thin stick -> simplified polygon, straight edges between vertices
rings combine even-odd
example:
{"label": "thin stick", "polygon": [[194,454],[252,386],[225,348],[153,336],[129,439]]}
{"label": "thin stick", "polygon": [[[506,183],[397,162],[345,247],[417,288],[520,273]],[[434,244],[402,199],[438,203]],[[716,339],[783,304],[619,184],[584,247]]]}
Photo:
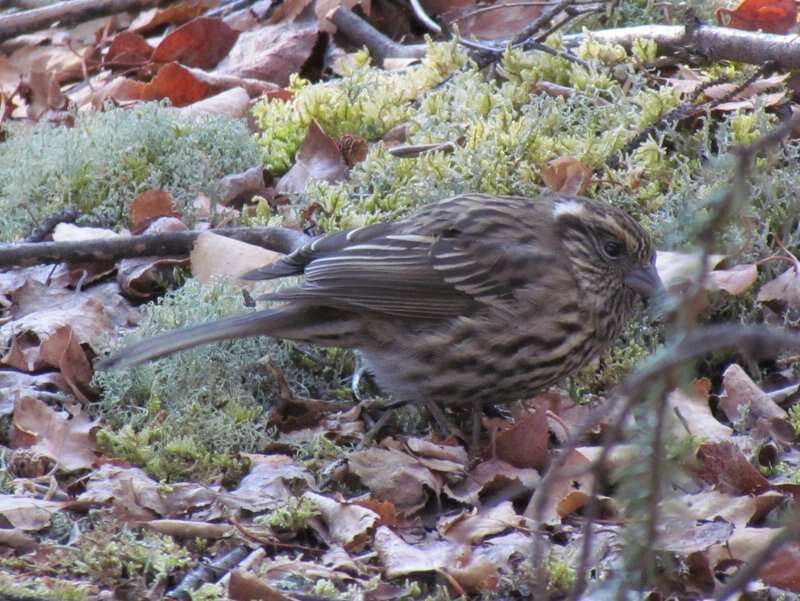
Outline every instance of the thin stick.
{"label": "thin stick", "polygon": [[[148,256],[166,256],[185,255],[189,253],[195,240],[203,232],[195,231],[185,231],[168,233],[94,240],[62,242],[25,243],[0,245],[0,268],[23,267],[50,263],[96,261],[115,261],[125,258]],[[286,254],[290,253],[309,241],[309,237],[299,231],[278,227],[253,228],[245,227],[215,229],[210,232]]]}

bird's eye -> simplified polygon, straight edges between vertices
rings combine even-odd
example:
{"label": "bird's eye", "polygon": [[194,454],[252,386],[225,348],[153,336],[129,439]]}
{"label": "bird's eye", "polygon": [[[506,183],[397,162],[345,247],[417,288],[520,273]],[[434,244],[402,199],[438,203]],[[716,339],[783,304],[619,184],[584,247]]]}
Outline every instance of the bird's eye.
{"label": "bird's eye", "polygon": [[618,258],[622,256],[624,252],[624,246],[621,242],[614,240],[609,240],[604,243],[603,248],[605,254],[610,258]]}

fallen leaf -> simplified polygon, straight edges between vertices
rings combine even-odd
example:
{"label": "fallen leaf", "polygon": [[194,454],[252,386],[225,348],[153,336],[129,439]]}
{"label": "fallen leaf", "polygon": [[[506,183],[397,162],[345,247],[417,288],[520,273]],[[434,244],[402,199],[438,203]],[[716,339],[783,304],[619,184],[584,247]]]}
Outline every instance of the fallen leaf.
{"label": "fallen leaf", "polygon": [[721,492],[736,494],[748,494],[761,492],[769,488],[769,482],[747,459],[742,452],[734,443],[727,441],[703,444],[696,454],[702,465],[701,475],[704,479],[716,485]]}
{"label": "fallen leaf", "polygon": [[364,543],[367,539],[369,534],[379,520],[378,514],[360,505],[340,502],[326,496],[311,492],[306,492],[302,497],[314,505],[319,512],[320,516],[326,527],[325,538],[326,542],[332,542],[341,546],[346,549],[351,549]]}
{"label": "fallen leaf", "polygon": [[348,172],[348,168],[336,143],[328,137],[316,122],[312,121],[309,127],[308,133],[297,155],[295,163],[286,174],[281,177],[276,186],[276,192],[284,194],[296,194],[305,192],[309,183],[316,181],[336,182],[342,180]]}
{"label": "fallen leaf", "polygon": [[134,232],[141,230],[157,218],[166,216],[173,217],[180,217],[180,214],[170,193],[159,189],[152,189],[141,193],[131,202],[128,213],[129,222]]}
{"label": "fallen leaf", "polygon": [[583,195],[591,183],[592,171],[589,167],[572,157],[561,157],[550,161],[542,171],[542,178],[546,184],[553,192],[570,195]]}
{"label": "fallen leaf", "polygon": [[450,6],[448,11],[442,15],[442,20],[448,23],[450,27],[457,27],[460,35],[467,37],[473,36],[482,39],[493,40],[508,39],[521,32],[532,21],[542,13],[542,5],[517,2],[513,0],[500,0],[489,5],[483,4],[474,6],[462,2],[463,8],[459,9],[455,6]]}
{"label": "fallen leaf", "polygon": [[528,490],[534,490],[540,479],[539,473],[535,470],[528,468],[517,468],[510,464],[496,458],[480,463],[467,473],[462,481],[454,485],[447,484],[444,490],[448,496],[463,503],[479,504],[481,495],[499,491],[518,488]]}
{"label": "fallen leaf", "polygon": [[232,525],[212,523],[197,521],[170,519],[159,519],[144,522],[145,526],[152,531],[174,537],[191,539],[202,538],[214,540],[217,539],[230,537],[236,533],[236,528]]}
{"label": "fallen leaf", "polygon": [[207,283],[218,276],[229,280],[237,286],[251,289],[262,286],[262,282],[241,280],[240,277],[249,271],[266,266],[280,259],[283,255],[258,246],[239,241],[229,237],[217,235],[212,232],[203,232],[197,238],[192,249],[190,256],[192,275],[202,283]]}
{"label": "fallen leaf", "polygon": [[231,601],[297,601],[297,599],[289,595],[284,592],[270,586],[265,582],[255,576],[243,572],[239,570],[234,570],[230,575],[227,594]]}
{"label": "fallen leaf", "polygon": [[[672,432],[679,437],[683,437],[688,434],[712,441],[721,441],[729,439],[733,432],[731,428],[721,423],[713,416],[709,402],[710,381],[704,380],[696,380],[689,391],[677,389],[670,393],[667,398],[667,402],[670,409],[668,420]],[[686,430],[687,426],[690,431]]]}
{"label": "fallen leaf", "polygon": [[758,302],[764,303],[778,311],[785,307],[800,307],[800,278],[798,275],[800,265],[795,264],[769,282],[762,286],[756,298]]}
{"label": "fallen leaf", "polygon": [[736,423],[741,421],[743,417],[752,416],[752,418],[781,419],[786,419],[789,415],[780,407],[764,392],[759,388],[739,365],[734,363],[727,367],[723,374],[723,393],[720,397],[720,407],[731,422]]}
{"label": "fallen leaf", "polygon": [[66,504],[61,502],[42,500],[34,498],[5,494],[0,494],[0,514],[15,528],[25,531],[36,531],[48,526],[54,513],[64,508]]}
{"label": "fallen leaf", "polygon": [[694,494],[686,494],[661,502],[661,514],[665,517],[674,517],[689,518],[693,520],[712,520],[719,518],[731,523],[738,528],[745,528],[756,513],[758,505],[755,497],[747,495],[735,495],[714,490],[710,490]]}
{"label": "fallen leaf", "polygon": [[219,0],[186,0],[164,8],[155,8],[141,12],[129,26],[129,31],[148,32],[166,24],[174,24],[186,22],[203,14],[205,11],[218,5]]}
{"label": "fallen leaf", "polygon": [[567,458],[561,468],[565,475],[554,479],[546,490],[538,486],[524,513],[525,517],[547,523],[559,522],[564,517],[578,510],[588,501],[591,490],[592,476],[586,469],[591,461],[575,449],[571,449]]}
{"label": "fallen leaf", "polygon": [[777,550],[759,571],[759,575],[765,584],[783,590],[787,590],[793,593],[800,593],[800,559],[800,543],[793,541],[789,541]]}
{"label": "fallen leaf", "polygon": [[[164,292],[165,288],[175,281],[176,268],[186,266],[189,261],[188,257],[182,256],[129,257],[118,262],[117,281],[121,290],[128,296],[141,299],[147,299]],[[155,217],[141,234],[153,234],[186,231],[187,227],[183,222],[174,217]],[[153,213],[170,210],[163,206],[157,207],[159,203],[166,202],[163,197],[159,200],[160,195],[155,195],[153,199],[156,206],[152,208]],[[141,213],[145,213],[147,209],[145,200],[141,209]]]}
{"label": "fallen leaf", "polygon": [[758,273],[756,266],[752,264],[746,264],[744,265],[737,265],[728,269],[716,270],[711,271],[708,275],[709,279],[708,286],[710,290],[722,290],[732,295],[737,296],[743,294],[757,281]]}
{"label": "fallen leaf", "polygon": [[698,521],[681,518],[666,518],[659,521],[657,537],[652,546],[657,550],[681,554],[685,554],[708,550],[711,546],[723,543],[728,540],[734,531],[734,525],[723,520],[711,521]]}
{"label": "fallen leaf", "polygon": [[137,33],[130,31],[125,31],[116,35],[109,48],[107,53],[104,58],[104,66],[111,68],[118,67],[130,68],[143,65],[149,61],[152,55],[154,48],[148,44],[144,38]]}
{"label": "fallen leaf", "polygon": [[523,525],[523,518],[517,514],[510,501],[505,501],[490,507],[484,507],[462,512],[455,517],[440,518],[437,524],[437,530],[443,538],[460,543],[475,543],[483,541],[488,536],[501,533],[513,528]]}
{"label": "fallen leaf", "polygon": [[55,411],[45,403],[35,398],[25,397],[16,400],[10,435],[12,448],[29,448],[35,452],[52,459],[62,470],[67,472],[91,468],[96,460],[96,445],[95,434],[100,422],[90,420],[77,406],[73,415]]}
{"label": "fallen leaf", "polygon": [[[673,252],[669,251],[658,251],[656,257],[656,268],[663,283],[668,288],[695,280],[701,271],[701,263],[702,255],[698,253]],[[725,259],[725,255],[711,255],[707,258],[706,269],[710,273],[721,261]]]}
{"label": "fallen leaf", "polygon": [[543,408],[539,408],[535,411],[516,415],[513,425],[497,433],[494,444],[497,458],[507,462],[519,468],[531,468],[542,471],[550,463],[549,432],[547,416]]}
{"label": "fallen leaf", "polygon": [[256,30],[242,33],[226,57],[216,68],[215,73],[250,78],[274,83],[282,87],[288,86],[290,76],[299,71],[311,56],[320,34],[316,21],[303,20],[289,24],[263,25]]}
{"label": "fallen leaf", "polygon": [[242,87],[235,87],[178,109],[182,114],[189,117],[200,117],[206,115],[224,115],[236,119],[240,119],[245,118],[248,114],[250,103],[250,97],[246,90]]}
{"label": "fallen leaf", "polygon": [[165,36],[154,50],[151,58],[152,62],[161,62],[165,63],[178,62],[186,66],[210,69],[216,66],[230,51],[235,45],[240,33],[230,27],[222,19],[206,17],[196,17]]}
{"label": "fallen leaf", "polygon": [[249,455],[253,463],[250,471],[241,481],[236,489],[221,495],[220,500],[226,506],[237,509],[245,509],[252,512],[259,512],[285,505],[289,498],[295,496],[289,486],[298,485],[307,488],[314,488],[314,477],[306,470],[296,465],[290,456],[277,455]]}
{"label": "fallen leaf", "polygon": [[71,391],[63,376],[57,372],[35,373],[29,373],[12,370],[0,370],[0,416],[8,415],[13,412],[15,399],[25,397],[35,398],[46,402],[59,400],[63,394]]}
{"label": "fallen leaf", "polygon": [[754,31],[759,30],[770,33],[785,34],[790,32],[795,27],[797,20],[797,6],[795,0],[744,0],[735,9],[719,8],[715,11],[719,24],[734,28]]}
{"label": "fallen leaf", "polygon": [[180,516],[211,504],[220,494],[209,487],[192,483],[172,483],[167,487],[149,478],[143,470],[133,467],[121,467],[106,463],[91,472],[85,486],[85,492],[78,497],[78,502],[86,504],[109,504],[121,518],[148,521],[160,516]]}
{"label": "fallen leaf", "polygon": [[413,457],[400,451],[371,448],[351,453],[348,457],[348,469],[354,474],[359,477],[363,484],[382,500],[391,501],[401,513],[409,514],[421,508],[427,502],[430,492],[439,495],[442,484],[439,478],[430,470]]}

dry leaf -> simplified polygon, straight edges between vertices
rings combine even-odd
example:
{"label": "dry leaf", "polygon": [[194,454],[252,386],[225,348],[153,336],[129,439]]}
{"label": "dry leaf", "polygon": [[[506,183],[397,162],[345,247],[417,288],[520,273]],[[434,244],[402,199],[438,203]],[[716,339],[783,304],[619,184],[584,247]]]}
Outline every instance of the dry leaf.
{"label": "dry leaf", "polygon": [[250,103],[250,97],[246,90],[242,87],[234,87],[179,109],[182,115],[193,117],[200,117],[204,115],[224,115],[236,119],[240,119],[245,118],[248,114]]}
{"label": "dry leaf", "polygon": [[129,208],[128,216],[131,227],[135,232],[140,231],[156,219],[160,217],[180,217],[180,214],[170,193],[159,189],[151,189],[142,193],[133,200]]}
{"label": "dry leaf", "polygon": [[12,442],[12,448],[30,448],[35,452],[52,459],[63,471],[75,471],[92,467],[96,459],[95,453],[96,449],[95,433],[100,423],[91,420],[77,408],[75,414],[70,416],[62,412],[56,412],[45,403],[35,398],[26,397],[16,400],[10,435]]}
{"label": "dry leaf", "polygon": [[35,531],[47,527],[53,514],[65,507],[65,503],[7,494],[0,494],[0,513],[15,529]]}
{"label": "dry leaf", "polygon": [[295,194],[305,192],[307,185],[313,181],[337,182],[343,179],[348,172],[348,168],[336,143],[326,135],[316,122],[312,121],[309,127],[308,133],[297,155],[295,164],[291,168],[278,182],[276,186],[276,192],[286,194]]}
{"label": "dry leaf", "polygon": [[524,413],[516,416],[513,425],[506,429],[497,433],[494,444],[497,458],[507,462],[519,468],[530,468],[542,470],[550,463],[549,436],[548,422],[546,412],[541,408],[533,412]]}
{"label": "dry leaf", "polygon": [[438,495],[441,489],[441,482],[437,476],[415,458],[400,451],[371,448],[349,454],[347,467],[380,499],[391,501],[401,513],[412,513],[422,507],[428,501],[430,491]]}
{"label": "dry leaf", "polygon": [[753,418],[786,419],[788,414],[754,383],[744,370],[737,364],[731,364],[723,374],[723,393],[720,398],[720,407],[731,422],[738,422],[745,416],[752,416]]}
{"label": "dry leaf", "polygon": [[289,498],[295,496],[289,486],[297,484],[305,488],[314,488],[314,478],[309,472],[295,464],[291,457],[283,455],[249,455],[253,463],[250,472],[241,481],[236,489],[220,496],[222,503],[229,507],[239,509],[245,509],[252,512],[259,512],[285,505]]}
{"label": "dry leaf", "polygon": [[737,265],[728,269],[716,270],[711,271],[708,275],[709,277],[708,288],[712,290],[722,290],[732,295],[737,296],[743,294],[756,282],[758,275],[757,267],[752,264],[745,264],[743,265]]}
{"label": "dry leaf", "polygon": [[274,83],[282,87],[288,86],[290,76],[299,71],[311,56],[320,34],[315,21],[296,21],[290,24],[264,25],[253,31],[242,33],[236,43],[227,56],[216,68],[216,73],[260,80]]}
{"label": "dry leaf", "polygon": [[222,19],[206,17],[197,17],[173,31],[165,36],[154,50],[151,58],[152,62],[161,62],[165,63],[178,62],[184,65],[204,69],[211,69],[227,56],[236,43],[240,33],[227,25]]}
{"label": "dry leaf", "polygon": [[309,501],[317,508],[326,527],[325,538],[326,542],[332,542],[348,549],[361,545],[366,541],[370,532],[379,520],[378,514],[358,504],[342,503],[331,498],[312,492],[305,492],[302,498]]}
{"label": "dry leaf", "polygon": [[269,265],[284,256],[279,253],[210,232],[204,232],[197,237],[190,256],[192,275],[202,283],[207,283],[216,277],[226,278],[238,286],[251,289],[262,284],[260,282],[239,280],[241,276],[249,271]]}
{"label": "dry leaf", "polygon": [[460,543],[468,543],[472,544],[483,541],[486,537],[523,525],[523,518],[517,514],[510,501],[505,501],[491,507],[483,507],[479,510],[475,509],[463,512],[454,517],[440,518],[437,524],[437,530],[443,538]]}
{"label": "dry leaf", "polygon": [[769,482],[748,460],[735,444],[728,441],[703,444],[696,454],[702,465],[701,476],[706,480],[716,485],[721,492],[730,493],[748,494],[761,492],[769,488]]}
{"label": "dry leaf", "polygon": [[571,157],[560,157],[549,162],[542,172],[542,178],[547,186],[555,193],[570,195],[583,195],[591,183],[592,175],[592,170],[576,159]]}
{"label": "dry leaf", "polygon": [[95,504],[110,503],[117,514],[122,518],[149,521],[159,516],[180,516],[211,504],[217,498],[219,493],[206,486],[192,483],[173,483],[166,487],[148,477],[142,469],[130,467],[128,468],[115,466],[107,463],[92,472],[86,482],[86,490],[77,500],[82,503]]}
{"label": "dry leaf", "polygon": [[[688,434],[712,441],[720,441],[729,439],[733,432],[731,428],[719,422],[713,415],[708,401],[710,388],[710,383],[706,380],[694,380],[693,389],[687,392],[677,388],[667,396],[667,402],[670,409],[669,420],[671,430],[677,437],[682,437]],[[688,433],[686,427],[690,429]]]}
{"label": "dry leaf", "polygon": [[785,34],[793,30],[796,26],[798,10],[795,0],[743,0],[735,9],[719,8],[715,11],[719,24],[734,28],[754,31],[759,30],[770,33]]}

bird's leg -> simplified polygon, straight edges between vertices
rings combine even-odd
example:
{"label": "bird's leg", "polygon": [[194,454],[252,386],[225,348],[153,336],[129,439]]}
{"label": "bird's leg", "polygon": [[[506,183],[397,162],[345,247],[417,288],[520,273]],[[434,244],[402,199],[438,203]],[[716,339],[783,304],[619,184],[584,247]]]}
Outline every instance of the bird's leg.
{"label": "bird's leg", "polygon": [[475,400],[477,401],[473,401],[472,414],[472,435],[470,443],[470,455],[477,455],[479,448],[481,428],[481,419],[483,412],[483,405],[481,401]]}
{"label": "bird's leg", "polygon": [[441,408],[434,401],[428,400],[424,401],[429,412],[436,422],[443,434],[448,435],[452,435],[461,440],[465,441],[467,440],[465,436],[447,417]]}

